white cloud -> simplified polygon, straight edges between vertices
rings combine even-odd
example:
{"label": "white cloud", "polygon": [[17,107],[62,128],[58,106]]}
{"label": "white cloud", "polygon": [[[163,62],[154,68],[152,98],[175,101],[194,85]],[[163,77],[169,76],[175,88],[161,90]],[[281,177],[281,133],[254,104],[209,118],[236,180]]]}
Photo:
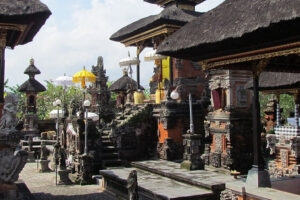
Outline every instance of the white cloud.
{"label": "white cloud", "polygon": [[[112,34],[121,28],[139,19],[150,15],[160,13],[161,7],[138,0],[67,0],[62,2],[61,0],[44,0],[43,2],[48,5],[53,13],[31,43],[17,47],[13,50],[6,50],[6,76],[9,80],[9,85],[14,85],[23,83],[28,77],[22,73],[28,65],[31,57],[35,58],[35,63],[42,73],[42,74],[36,77],[40,81],[53,79],[66,73],[70,76],[81,70],[84,65],[90,70],[92,65],[96,65],[97,57],[101,55],[104,59],[104,65],[110,80],[117,80],[122,74],[118,64],[119,60],[127,56],[127,51],[131,50],[131,55],[135,54],[136,48],[125,48],[125,46],[117,42],[114,42],[108,39]],[[149,63],[141,62],[141,84],[147,87],[153,71],[153,63]],[[142,61],[146,50],[144,50],[140,57]],[[134,73],[133,78],[137,77]],[[134,72],[136,71],[134,66]]]}

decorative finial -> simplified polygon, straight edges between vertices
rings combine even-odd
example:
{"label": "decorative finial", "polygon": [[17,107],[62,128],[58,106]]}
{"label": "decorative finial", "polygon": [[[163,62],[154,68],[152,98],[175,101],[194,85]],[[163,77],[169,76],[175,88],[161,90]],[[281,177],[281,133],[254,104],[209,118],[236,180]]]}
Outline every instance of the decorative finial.
{"label": "decorative finial", "polygon": [[34,65],[34,59],[32,57],[30,60],[30,65]]}
{"label": "decorative finial", "polygon": [[83,66],[84,71],[85,70],[85,66]]}
{"label": "decorative finial", "polygon": [[128,57],[130,57],[130,52],[128,50]]}
{"label": "decorative finial", "polygon": [[128,75],[128,70],[129,69],[125,68],[123,70],[123,75]]}

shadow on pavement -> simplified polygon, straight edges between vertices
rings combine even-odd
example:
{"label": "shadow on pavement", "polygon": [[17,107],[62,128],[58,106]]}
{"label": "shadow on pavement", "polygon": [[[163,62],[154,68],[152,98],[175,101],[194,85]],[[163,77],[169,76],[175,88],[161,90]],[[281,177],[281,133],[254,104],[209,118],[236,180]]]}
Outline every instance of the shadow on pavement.
{"label": "shadow on pavement", "polygon": [[76,195],[68,194],[68,196],[64,195],[54,195],[47,193],[34,193],[33,195],[35,198],[35,200],[93,200],[97,199],[106,200],[112,200],[114,199],[110,197],[109,198],[107,194],[103,193],[86,194],[82,195]]}

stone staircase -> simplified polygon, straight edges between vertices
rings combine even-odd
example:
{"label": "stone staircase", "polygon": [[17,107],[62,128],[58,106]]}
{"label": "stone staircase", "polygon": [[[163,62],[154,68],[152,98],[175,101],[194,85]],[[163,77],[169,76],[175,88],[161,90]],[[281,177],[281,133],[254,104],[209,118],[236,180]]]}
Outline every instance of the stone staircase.
{"label": "stone staircase", "polygon": [[140,105],[135,105],[129,106],[125,108],[124,112],[118,112],[115,118],[108,127],[105,127],[102,131],[101,142],[102,140],[102,167],[103,169],[108,168],[118,167],[122,166],[122,161],[119,157],[119,148],[116,141],[116,137],[121,134],[121,130],[122,131],[124,127],[129,127],[133,126],[136,121],[136,120],[140,120],[140,115],[147,109],[149,105],[147,104],[142,104]]}

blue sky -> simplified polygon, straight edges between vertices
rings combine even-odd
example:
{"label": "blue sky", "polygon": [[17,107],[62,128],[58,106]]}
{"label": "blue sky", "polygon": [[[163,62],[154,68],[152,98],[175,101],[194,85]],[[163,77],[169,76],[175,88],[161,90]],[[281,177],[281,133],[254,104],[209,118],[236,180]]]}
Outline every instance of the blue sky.
{"label": "blue sky", "polygon": [[[9,79],[9,85],[22,84],[28,77],[23,73],[25,69],[29,64],[29,58],[35,58],[35,64],[40,70],[42,74],[35,77],[42,83],[46,80],[52,80],[66,73],[71,76],[86,66],[87,70],[91,70],[91,66],[96,64],[97,57],[101,55],[104,59],[104,65],[110,80],[116,80],[123,74],[118,64],[119,60],[127,56],[129,50],[133,56],[135,53],[135,48],[127,48],[122,44],[108,40],[112,34],[121,28],[141,18],[161,12],[161,7],[138,0],[42,0],[49,8],[52,12],[52,14],[32,42],[22,46],[18,46],[13,50],[6,50],[6,79]],[[144,53],[150,50],[146,48],[141,55],[141,83],[144,87],[148,87],[149,79],[151,78],[154,64],[143,61]],[[207,0],[196,7],[196,11],[207,11],[225,0]],[[134,79],[137,76],[133,74]]]}

